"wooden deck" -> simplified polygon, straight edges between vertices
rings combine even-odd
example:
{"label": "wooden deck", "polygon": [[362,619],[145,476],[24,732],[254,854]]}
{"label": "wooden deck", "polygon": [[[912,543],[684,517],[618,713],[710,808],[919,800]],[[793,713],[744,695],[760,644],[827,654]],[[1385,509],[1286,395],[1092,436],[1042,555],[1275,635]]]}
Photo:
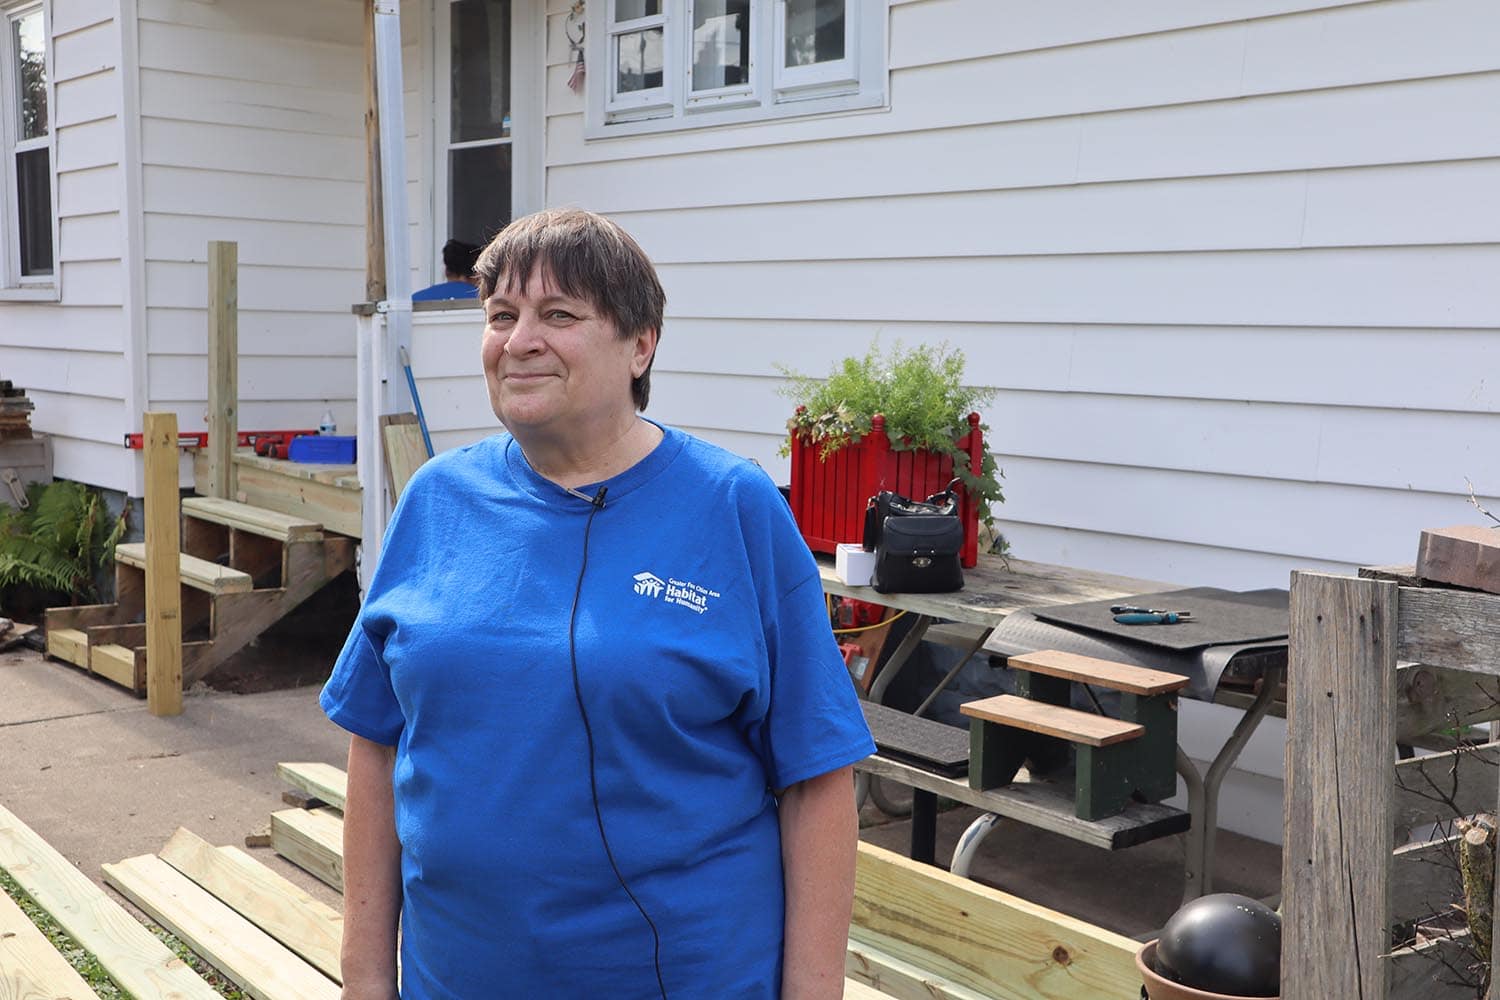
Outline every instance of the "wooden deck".
{"label": "wooden deck", "polygon": [[[302,463],[256,456],[252,450],[241,448],[235,452],[236,495],[233,499],[261,508],[320,523],[328,531],[357,538],[361,537],[361,490],[355,465]],[[194,487],[201,495],[211,495],[207,450],[199,450],[194,457]]]}

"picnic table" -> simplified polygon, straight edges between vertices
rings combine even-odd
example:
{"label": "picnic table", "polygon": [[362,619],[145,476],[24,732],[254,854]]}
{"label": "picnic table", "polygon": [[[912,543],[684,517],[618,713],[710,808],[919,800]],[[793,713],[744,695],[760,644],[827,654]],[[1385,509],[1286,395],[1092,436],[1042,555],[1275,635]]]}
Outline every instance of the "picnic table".
{"label": "picnic table", "polygon": [[[982,791],[972,789],[964,779],[938,774],[880,751],[855,766],[864,783],[872,777],[896,782],[913,789],[911,858],[932,864],[935,852],[936,801],[938,794],[987,811],[960,840],[951,869],[962,874],[984,834],[999,817],[1026,823],[1105,849],[1114,850],[1164,836],[1188,832],[1185,899],[1207,892],[1211,879],[1218,785],[1260,721],[1270,710],[1281,678],[1277,669],[1266,669],[1260,692],[1251,698],[1232,692],[1213,693],[1213,700],[1245,711],[1234,733],[1203,775],[1179,747],[1176,764],[1187,785],[1189,807],[1186,811],[1162,804],[1132,803],[1117,815],[1091,821],[1075,816],[1073,793],[1067,785],[1031,776],[1024,768],[1010,785]],[[818,558],[823,587],[826,594],[852,597],[904,611],[913,617],[911,628],[876,675],[865,697],[878,705],[935,623],[945,622],[945,641],[960,648],[961,658],[912,714],[921,716],[972,655],[981,651],[997,625],[1019,609],[1068,605],[1170,590],[1172,585],[1152,580],[983,554],[974,568],[965,570],[965,589],[947,594],[882,594],[869,587],[847,585],[836,577],[831,560]]]}

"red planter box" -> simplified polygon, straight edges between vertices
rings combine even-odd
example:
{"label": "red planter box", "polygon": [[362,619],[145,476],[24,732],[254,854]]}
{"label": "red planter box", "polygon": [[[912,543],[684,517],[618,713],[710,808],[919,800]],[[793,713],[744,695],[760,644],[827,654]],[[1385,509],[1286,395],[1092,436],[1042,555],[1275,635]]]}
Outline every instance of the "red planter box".
{"label": "red planter box", "polygon": [[[894,451],[884,428],[884,416],[874,416],[871,432],[859,441],[821,458],[818,443],[804,443],[796,433],[791,436],[791,507],[804,540],[812,551],[832,554],[839,543],[862,543],[867,500],[884,489],[918,500],[944,489],[954,477],[952,456],[920,451]],[[960,560],[966,569],[976,565],[978,550],[978,498],[964,488],[960,495],[960,516],[966,534]],[[983,444],[979,414],[971,413],[967,419],[971,430],[956,442],[969,457],[971,471],[978,477],[981,467]]]}

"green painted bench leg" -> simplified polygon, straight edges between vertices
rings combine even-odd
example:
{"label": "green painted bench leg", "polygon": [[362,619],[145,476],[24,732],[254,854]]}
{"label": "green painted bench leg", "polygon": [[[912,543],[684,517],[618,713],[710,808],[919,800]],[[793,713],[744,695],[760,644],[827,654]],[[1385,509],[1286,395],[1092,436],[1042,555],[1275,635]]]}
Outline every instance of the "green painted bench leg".
{"label": "green painted bench leg", "polygon": [[[1016,692],[1018,696],[1045,703],[1070,708],[1072,682],[1064,679],[1016,668],[1015,673]],[[1071,744],[1064,740],[1032,734],[1028,746],[1027,766],[1033,775],[1044,776],[1065,771],[1071,766]]]}
{"label": "green painted bench leg", "polygon": [[969,767],[969,785],[973,790],[986,790],[1011,783],[1028,754],[1028,733],[975,718],[970,720],[971,745]]}
{"label": "green painted bench leg", "polygon": [[1136,790],[1146,802],[1159,802],[1174,795],[1177,789],[1176,760],[1178,707],[1175,694],[1151,696],[1140,696],[1126,693],[1121,695],[1120,716],[1124,720],[1139,723],[1145,727],[1145,733],[1134,742],[1136,755]]}
{"label": "green painted bench leg", "polygon": [[1103,747],[1080,745],[1076,749],[1075,814],[1081,819],[1094,821],[1118,814],[1129,804],[1135,787],[1136,749],[1132,741]]}

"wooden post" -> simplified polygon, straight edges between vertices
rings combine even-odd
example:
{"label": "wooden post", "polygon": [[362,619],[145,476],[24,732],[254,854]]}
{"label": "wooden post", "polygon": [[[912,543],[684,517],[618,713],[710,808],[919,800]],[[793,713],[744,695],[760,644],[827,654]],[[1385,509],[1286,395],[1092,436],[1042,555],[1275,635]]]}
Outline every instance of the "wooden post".
{"label": "wooden post", "polygon": [[208,468],[209,495],[236,500],[236,486],[233,460],[237,439],[237,243],[213,240],[208,245]]}
{"label": "wooden post", "polygon": [[1392,811],[1395,750],[1397,615],[1398,587],[1393,583],[1296,571],[1291,586],[1283,880],[1282,996],[1288,1000],[1386,996],[1389,971],[1389,874],[1393,844]]}
{"label": "wooden post", "polygon": [[367,153],[366,196],[366,301],[382,302],[386,297],[386,285],[380,147],[380,126],[376,85],[375,58],[375,25],[373,0],[364,0],[365,31],[364,61],[365,123]]}
{"label": "wooden post", "polygon": [[182,646],[180,572],[180,519],[178,455],[178,425],[175,413],[147,412],[144,416],[146,585],[147,695],[151,715],[177,715],[182,713]]}

